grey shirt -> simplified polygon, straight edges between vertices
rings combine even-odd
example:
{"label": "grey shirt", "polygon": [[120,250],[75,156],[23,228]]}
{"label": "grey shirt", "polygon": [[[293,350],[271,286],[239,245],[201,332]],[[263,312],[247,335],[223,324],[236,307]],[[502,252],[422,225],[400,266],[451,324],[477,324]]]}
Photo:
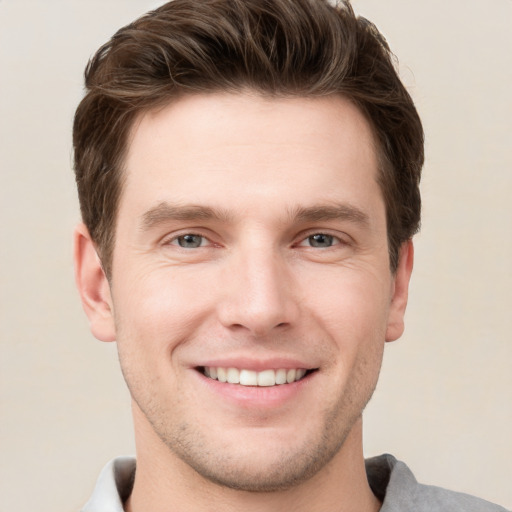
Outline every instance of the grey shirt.
{"label": "grey shirt", "polygon": [[[410,469],[403,462],[397,461],[392,455],[384,455],[366,460],[366,468],[370,486],[375,495],[383,502],[381,512],[510,512],[504,508],[466,494],[453,492],[437,487],[418,484]],[[102,470],[92,496],[81,512],[123,512],[123,503],[131,492],[135,473],[135,458],[121,457],[113,460]]]}

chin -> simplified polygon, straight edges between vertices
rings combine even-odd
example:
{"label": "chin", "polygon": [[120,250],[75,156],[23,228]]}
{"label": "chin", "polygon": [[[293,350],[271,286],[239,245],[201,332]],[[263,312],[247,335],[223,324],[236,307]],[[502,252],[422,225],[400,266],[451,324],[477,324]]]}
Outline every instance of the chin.
{"label": "chin", "polygon": [[216,485],[234,490],[257,493],[266,493],[286,490],[294,487],[311,478],[331,460],[337,451],[322,450],[313,452],[303,450],[299,453],[283,454],[276,460],[275,453],[265,461],[261,455],[257,461],[248,456],[238,457],[226,457],[221,460],[214,460],[204,457],[191,459],[189,455],[185,461],[200,476]]}
{"label": "chin", "polygon": [[329,421],[319,428],[300,432],[300,425],[289,435],[279,435],[266,429],[259,430],[258,435],[252,436],[250,432],[230,430],[229,435],[220,441],[219,432],[210,432],[211,436],[204,432],[200,432],[189,425],[182,425],[171,435],[160,435],[160,439],[167,445],[171,452],[202,478],[216,485],[234,490],[257,493],[266,493],[286,490],[294,487],[308,480],[329,464],[342,448],[357,418],[341,428]]}

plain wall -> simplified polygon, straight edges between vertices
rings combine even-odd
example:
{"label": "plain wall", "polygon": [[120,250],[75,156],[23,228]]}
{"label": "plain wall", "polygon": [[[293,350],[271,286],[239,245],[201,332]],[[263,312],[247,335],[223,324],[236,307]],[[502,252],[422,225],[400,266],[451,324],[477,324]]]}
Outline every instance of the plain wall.
{"label": "plain wall", "polygon": [[[421,481],[472,493],[512,508],[512,368],[512,219],[511,96],[512,2],[508,0],[431,0],[427,2],[353,0],[356,11],[376,22],[399,58],[401,72],[425,123],[427,156],[423,182],[424,212],[422,233],[416,238],[416,258],[405,336],[387,347],[380,383],[367,411],[365,420],[366,456],[389,451],[408,463]],[[71,127],[74,110],[82,95],[82,72],[89,57],[116,29],[161,2],[145,0],[73,1],[0,0],[0,415],[0,512],[78,510],[89,496],[100,468],[113,456],[134,453],[129,398],[118,368],[114,344],[103,344],[92,338],[72,280],[71,232],[79,217],[71,160]]]}

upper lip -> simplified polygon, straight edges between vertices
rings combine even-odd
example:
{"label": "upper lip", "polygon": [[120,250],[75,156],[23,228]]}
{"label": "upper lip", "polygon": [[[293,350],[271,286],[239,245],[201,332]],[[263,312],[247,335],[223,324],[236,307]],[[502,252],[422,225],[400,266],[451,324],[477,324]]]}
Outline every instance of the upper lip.
{"label": "upper lip", "polygon": [[270,369],[278,370],[279,369],[296,369],[300,368],[305,369],[315,369],[315,366],[300,360],[285,357],[263,358],[259,359],[252,357],[239,357],[235,358],[219,358],[204,360],[193,366],[196,367],[213,367],[230,368],[245,369],[259,372]]}

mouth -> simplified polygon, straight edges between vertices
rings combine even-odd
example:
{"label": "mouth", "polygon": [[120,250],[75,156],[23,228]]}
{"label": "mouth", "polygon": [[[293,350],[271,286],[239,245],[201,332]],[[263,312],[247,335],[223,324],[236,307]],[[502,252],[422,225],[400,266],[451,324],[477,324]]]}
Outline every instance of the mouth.
{"label": "mouth", "polygon": [[290,369],[266,369],[262,371],[256,371],[244,369],[208,366],[201,366],[196,368],[201,374],[208,378],[224,383],[250,387],[268,387],[285,385],[300,381],[318,369],[306,369],[302,368]]}

